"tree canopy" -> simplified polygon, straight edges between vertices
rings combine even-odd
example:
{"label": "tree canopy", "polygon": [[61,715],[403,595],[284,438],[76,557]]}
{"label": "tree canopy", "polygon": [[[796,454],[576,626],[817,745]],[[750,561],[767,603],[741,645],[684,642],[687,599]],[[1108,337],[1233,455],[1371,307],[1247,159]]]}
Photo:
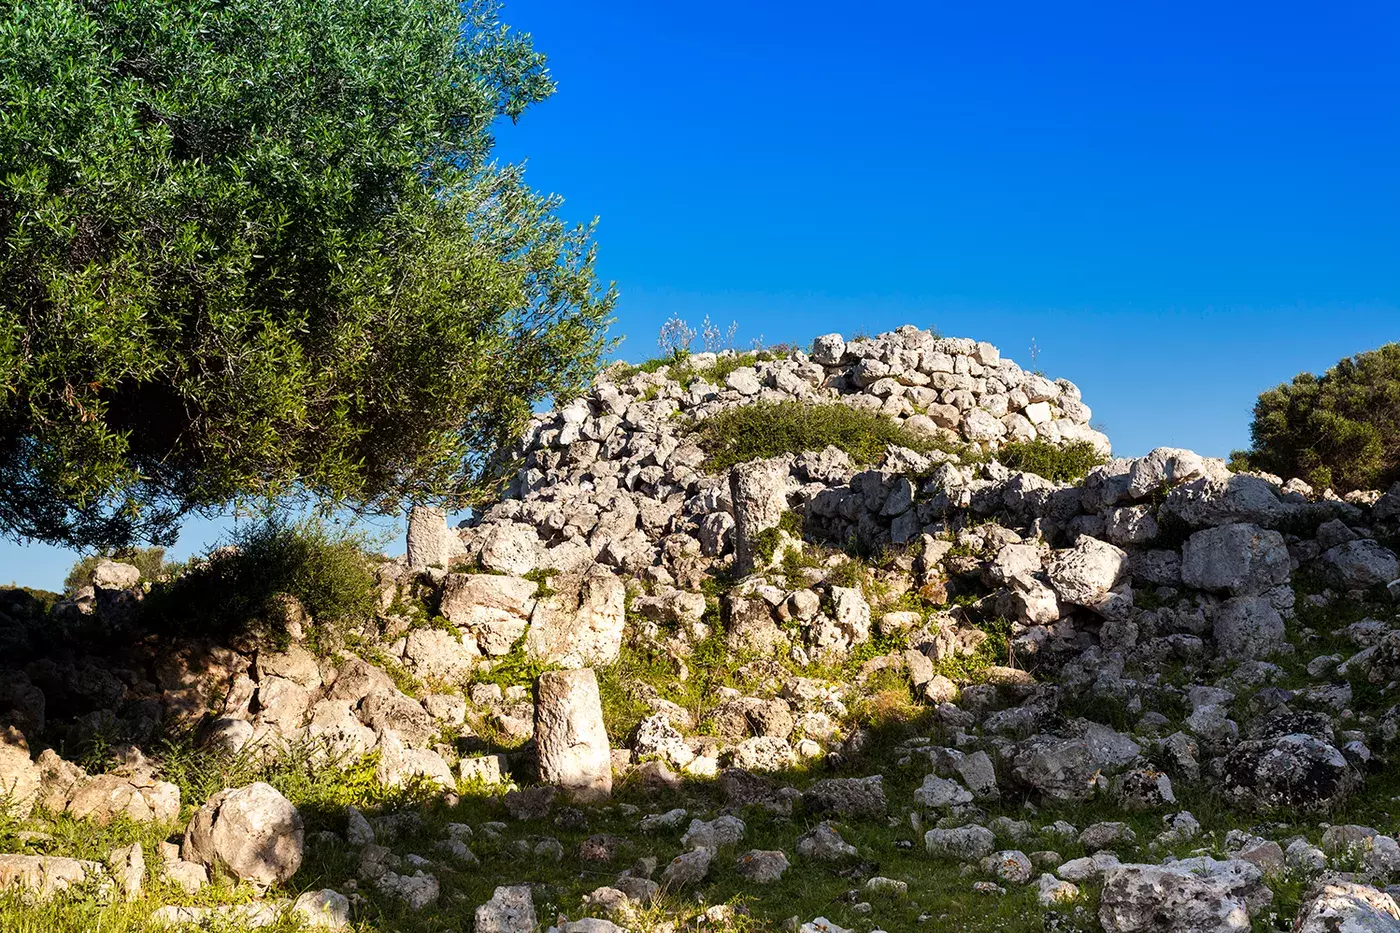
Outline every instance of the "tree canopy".
{"label": "tree canopy", "polygon": [[1400,343],[1393,343],[1342,360],[1319,377],[1307,372],[1260,395],[1255,406],[1251,432],[1253,448],[1237,454],[1236,460],[1251,468],[1305,480],[1319,487],[1331,487],[1342,492],[1366,488],[1383,488],[1400,479]]}
{"label": "tree canopy", "polygon": [[557,216],[558,200],[530,190],[519,168],[490,161],[493,128],[548,97],[555,85],[529,38],[499,23],[495,3],[477,0],[0,0],[0,525],[11,534],[84,547],[167,541],[183,515],[241,501],[305,496],[378,511],[398,508],[406,497],[458,504],[483,487],[485,455],[514,433],[537,399],[579,389],[599,363],[614,295],[596,280],[591,225],[569,226]]}

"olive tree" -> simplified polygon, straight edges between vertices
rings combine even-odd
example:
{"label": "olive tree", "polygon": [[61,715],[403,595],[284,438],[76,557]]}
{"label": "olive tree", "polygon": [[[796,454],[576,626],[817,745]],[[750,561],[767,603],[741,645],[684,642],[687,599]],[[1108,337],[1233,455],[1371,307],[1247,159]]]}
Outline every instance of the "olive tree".
{"label": "olive tree", "polygon": [[9,534],[88,548],[167,540],[183,516],[236,503],[304,497],[369,510],[397,509],[408,498],[459,505],[483,488],[485,456],[517,430],[538,399],[579,389],[599,364],[614,295],[595,278],[592,225],[570,226],[557,217],[558,201],[529,189],[518,167],[492,162],[493,133],[553,93],[553,81],[529,38],[500,24],[489,0],[13,0],[0,11],[0,521]]}

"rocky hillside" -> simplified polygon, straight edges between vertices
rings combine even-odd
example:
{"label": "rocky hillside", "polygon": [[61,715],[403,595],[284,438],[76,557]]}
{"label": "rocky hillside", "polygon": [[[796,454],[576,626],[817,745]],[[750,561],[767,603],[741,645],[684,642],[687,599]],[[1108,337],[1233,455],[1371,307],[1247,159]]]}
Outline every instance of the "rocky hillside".
{"label": "rocky hillside", "polygon": [[256,634],[180,637],[153,630],[145,607],[161,589],[124,564],[99,564],[89,589],[51,605],[14,590],[0,622],[0,782],[8,796],[0,841],[0,929],[322,926],[384,931],[974,930],[1235,931],[1400,930],[1400,911],[1386,886],[1400,879],[1400,786],[1388,761],[1400,726],[1399,490],[1337,496],[1173,448],[1116,460],[1073,384],[1024,371],[987,345],[904,328],[866,341],[821,336],[808,353],[703,355],[604,372],[586,396],[535,418],[515,449],[499,452],[505,493],[464,528],[449,529],[440,511],[414,509],[404,558],[376,562],[373,619],[336,628],[286,595]]}

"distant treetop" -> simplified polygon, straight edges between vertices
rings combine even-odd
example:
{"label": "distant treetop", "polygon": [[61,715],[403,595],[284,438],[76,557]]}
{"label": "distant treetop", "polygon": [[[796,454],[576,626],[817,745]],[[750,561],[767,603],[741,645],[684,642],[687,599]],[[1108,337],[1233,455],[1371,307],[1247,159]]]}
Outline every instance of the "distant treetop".
{"label": "distant treetop", "polygon": [[1299,477],[1317,487],[1330,487],[1340,492],[1371,488],[1384,488],[1400,479],[1400,343],[1392,343],[1342,360],[1320,377],[1307,372],[1258,396],[1251,427],[1252,449],[1235,453],[1235,463],[1286,477]]}

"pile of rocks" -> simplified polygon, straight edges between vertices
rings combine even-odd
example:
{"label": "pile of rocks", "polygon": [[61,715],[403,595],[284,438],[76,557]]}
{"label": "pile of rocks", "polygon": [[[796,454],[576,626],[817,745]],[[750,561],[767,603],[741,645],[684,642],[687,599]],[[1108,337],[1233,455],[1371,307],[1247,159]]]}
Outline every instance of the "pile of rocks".
{"label": "pile of rocks", "polygon": [[[822,400],[878,410],[908,427],[990,450],[1009,440],[1088,441],[1108,455],[1074,386],[1025,372],[988,346],[905,328],[867,341],[820,337],[810,353],[727,365],[702,353],[656,373],[610,371],[583,397],[538,417],[512,453],[521,466],[503,499],[458,530],[431,508],[412,511],[406,557],[377,567],[381,614],[356,653],[308,648],[313,621],[292,600],[283,604],[288,644],[141,641],[105,657],[73,649],[30,660],[0,680],[0,788],[20,809],[106,822],[119,818],[167,823],[180,817],[179,791],[135,748],[112,771],[92,776],[39,743],[115,727],[138,743],[175,723],[198,723],[204,740],[223,749],[274,756],[299,746],[324,763],[377,754],[377,780],[388,787],[433,784],[448,798],[479,782],[514,783],[499,806],[521,825],[585,826],[591,813],[623,814],[634,836],[593,832],[578,845],[580,860],[609,864],[631,839],[646,839],[646,854],[576,906],[611,918],[556,919],[558,931],[621,929],[659,894],[735,877],[758,890],[800,862],[852,873],[851,915],[864,916],[872,901],[909,896],[908,880],[875,874],[849,826],[912,827],[928,858],[961,865],[971,891],[1032,897],[1048,912],[1082,907],[1084,891],[1100,892],[1096,923],[1105,931],[1245,930],[1272,911],[1269,883],[1284,871],[1313,884],[1296,929],[1400,929],[1400,913],[1382,888],[1400,877],[1400,842],[1373,828],[1345,823],[1309,835],[1271,823],[1257,835],[1204,828],[1178,801],[1208,790],[1261,819],[1320,820],[1344,813],[1400,734],[1400,620],[1387,602],[1400,595],[1400,488],[1341,497],[1276,477],[1231,473],[1223,462],[1174,448],[1105,461],[1073,484],[1008,469],[995,460],[890,447],[878,464],[857,466],[841,450],[796,451],[713,475],[680,423],[756,401]],[[194,802],[181,843],[161,852],[165,877],[192,891],[217,874],[272,887],[296,877],[307,835],[297,810],[269,786],[255,783]],[[350,810],[332,842],[354,847],[355,887],[423,911],[440,907],[456,871],[485,864],[477,841],[508,847],[508,859],[562,859],[560,840],[502,822],[452,823],[430,852],[397,850],[383,820]],[[683,706],[665,684],[611,683],[642,715],[629,733],[608,735],[597,673],[629,652],[667,666],[681,685],[720,645],[734,662],[724,685]],[[95,880],[127,890],[142,876],[139,847],[101,862],[0,856],[0,884],[46,893]],[[143,585],[135,568],[109,562],[96,568],[92,588],[54,611],[138,628]],[[929,729],[883,746],[861,716],[872,679],[906,685]],[[534,930],[538,889],[506,882],[474,910],[477,930]],[[711,779],[722,803],[642,811],[609,803],[617,778],[632,788],[687,793],[687,778]],[[1102,799],[1124,817],[1083,827],[1005,816],[1008,800],[1054,809]],[[238,910],[345,915],[350,902],[331,890]],[[752,838],[746,810],[805,823],[777,843]],[[499,687],[488,674],[530,659],[549,669],[533,683]],[[1303,625],[1363,605],[1375,614],[1324,632]],[[878,759],[915,781],[897,790],[865,763]],[[205,908],[169,907],[169,922],[203,921]],[[828,919],[796,920],[797,929],[838,930]],[[1141,833],[1143,813],[1161,821],[1161,832]],[[804,767],[841,775],[796,780]],[[842,548],[883,557],[862,565]]]}

